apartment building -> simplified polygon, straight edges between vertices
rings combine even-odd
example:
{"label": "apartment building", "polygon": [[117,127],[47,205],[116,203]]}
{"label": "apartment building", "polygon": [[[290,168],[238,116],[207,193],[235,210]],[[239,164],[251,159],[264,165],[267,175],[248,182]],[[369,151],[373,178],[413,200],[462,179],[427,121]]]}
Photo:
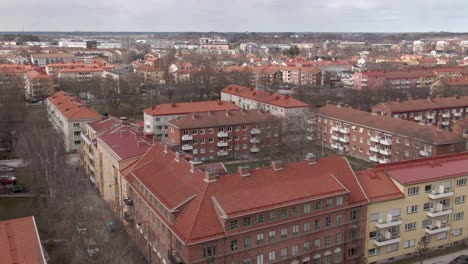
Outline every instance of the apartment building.
{"label": "apartment building", "polygon": [[92,121],[101,119],[101,115],[86,104],[66,93],[62,91],[60,91],[47,98],[47,111],[48,117],[54,128],[58,130],[62,133],[66,151],[73,151],[80,150],[82,145],[81,131],[85,124]]}
{"label": "apartment building", "polygon": [[309,112],[310,105],[293,98],[288,95],[281,95],[271,92],[241,86],[233,84],[224,88],[221,92],[221,100],[232,102],[245,109],[261,109],[279,117],[285,117],[300,116]]}
{"label": "apartment building", "polygon": [[286,263],[361,263],[359,256],[363,249],[367,200],[348,162],[341,156],[323,158],[318,160],[312,155],[308,155],[305,160],[287,164],[277,161],[273,162],[271,167],[251,170],[242,166],[237,173],[227,173],[222,166],[210,167],[198,167],[184,158],[184,154],[168,150],[160,143],[156,143],[132,168],[123,172],[127,183],[124,216],[128,223],[127,230],[147,259],[164,263]]}
{"label": "apartment building", "polygon": [[150,84],[160,84],[165,82],[165,78],[164,71],[163,69],[145,66],[141,66],[135,69],[135,73],[143,78],[144,82]]}
{"label": "apartment building", "polygon": [[19,218],[4,221],[0,221],[0,243],[1,247],[0,254],[0,263],[35,264],[46,264],[47,262],[39,234],[37,228],[34,216],[27,217]]}
{"label": "apartment building", "polygon": [[174,120],[167,122],[169,129],[168,143],[177,145],[184,152],[194,158],[203,160],[210,159],[216,159],[226,157],[246,158],[261,152],[272,150],[281,143],[281,123],[279,119],[270,114],[258,109],[248,110],[243,109],[239,111],[232,111],[228,110],[224,112],[220,111],[189,114]]}
{"label": "apartment building", "polygon": [[310,139],[316,140],[326,146],[351,155],[380,164],[393,162],[460,152],[466,151],[466,139],[459,135],[431,126],[425,126],[409,121],[375,114],[337,105],[328,104],[314,111],[311,121],[310,131],[314,131]]}
{"label": "apartment building", "polygon": [[120,172],[139,159],[151,146],[153,142],[152,139],[143,135],[141,127],[129,123],[124,120],[118,126],[112,128],[96,138],[96,144],[97,152],[93,163],[98,165],[96,178],[97,186],[103,199],[107,202],[112,211],[118,215],[122,215],[122,188],[122,178]]}
{"label": "apartment building", "polygon": [[58,78],[58,73],[62,70],[67,69],[80,68],[84,68],[92,65],[82,62],[74,62],[70,63],[51,63],[46,66],[45,65],[46,74],[55,78]]}
{"label": "apartment building", "polygon": [[173,120],[188,114],[194,113],[213,112],[231,110],[240,110],[241,108],[230,102],[217,100],[219,101],[190,102],[176,103],[172,102],[170,103],[157,105],[144,110],[144,132],[147,134],[154,134],[158,138],[168,138],[168,126],[167,121]]}
{"label": "apartment building", "polygon": [[103,187],[102,182],[100,178],[95,176],[100,175],[99,168],[99,159],[96,139],[105,132],[116,127],[120,126],[125,119],[120,119],[116,117],[110,116],[102,116],[101,119],[90,122],[84,125],[83,130],[81,134],[82,142],[82,150],[81,155],[83,167],[91,182],[101,191]]}
{"label": "apartment building", "polygon": [[383,102],[372,107],[371,112],[381,115],[408,120],[420,123],[421,124],[432,125],[447,130],[451,130],[454,123],[468,116],[468,96],[456,96],[452,97],[441,97],[422,99],[412,99],[404,101],[398,100],[399,101]]}
{"label": "apartment building", "polygon": [[41,100],[54,93],[54,83],[52,78],[46,74],[35,70],[33,71],[28,71],[25,76],[25,95],[26,99],[37,99]]}
{"label": "apartment building", "polygon": [[46,67],[48,64],[53,63],[70,63],[75,61],[75,56],[74,54],[66,53],[45,53],[41,54],[31,54],[31,63],[39,67]]}
{"label": "apartment building", "polygon": [[59,70],[58,74],[58,78],[61,79],[71,79],[80,81],[81,80],[88,80],[94,78],[102,78],[105,71],[103,68],[97,67],[83,67],[81,68],[70,68]]}
{"label": "apartment building", "polygon": [[468,168],[468,154],[463,153],[376,166],[373,170],[357,172],[358,178],[369,199],[367,233],[365,238],[368,263],[388,263],[395,260],[415,255],[415,251],[419,241],[424,240],[428,242],[428,246],[431,250],[435,250],[463,243],[466,237],[467,221],[463,214],[468,210],[466,201]]}
{"label": "apartment building", "polygon": [[468,118],[467,118],[454,122],[452,129],[453,133],[462,136],[466,138],[468,138]]}

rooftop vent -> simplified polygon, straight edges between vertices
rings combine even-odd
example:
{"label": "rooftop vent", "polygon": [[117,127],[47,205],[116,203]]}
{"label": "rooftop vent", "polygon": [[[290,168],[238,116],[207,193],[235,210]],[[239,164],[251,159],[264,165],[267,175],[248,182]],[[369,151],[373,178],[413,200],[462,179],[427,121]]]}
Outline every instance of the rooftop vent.
{"label": "rooftop vent", "polygon": [[250,167],[248,166],[239,166],[238,168],[238,172],[242,177],[249,176],[251,175],[250,171]]}
{"label": "rooftop vent", "polygon": [[284,165],[283,161],[279,160],[276,160],[271,162],[273,170],[276,171],[284,170],[284,166],[282,165]]}
{"label": "rooftop vent", "polygon": [[317,156],[316,158],[315,154],[311,153],[307,153],[305,157],[305,161],[308,162],[309,165],[313,165],[317,164]]}

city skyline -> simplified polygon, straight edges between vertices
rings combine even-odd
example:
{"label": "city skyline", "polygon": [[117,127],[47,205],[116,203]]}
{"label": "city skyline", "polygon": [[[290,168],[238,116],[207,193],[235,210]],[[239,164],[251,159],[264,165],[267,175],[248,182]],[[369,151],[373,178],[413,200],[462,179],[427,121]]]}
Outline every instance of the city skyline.
{"label": "city skyline", "polygon": [[[38,1],[28,0],[27,1],[3,3],[0,13],[4,19],[0,31],[78,31],[143,32],[205,32],[209,31],[230,32],[280,32],[284,31],[305,32],[431,32],[438,31],[463,32],[468,19],[462,12],[468,8],[468,2],[457,0],[447,2],[414,0],[410,1],[399,0],[395,1],[384,0],[380,1],[361,0],[355,1],[335,0],[323,2],[315,1],[297,1],[293,4],[276,0],[268,1],[255,0],[251,1],[240,0],[233,3],[225,0],[217,1],[160,1],[139,0],[130,2],[120,0],[114,1],[83,1],[65,2],[54,0]],[[36,16],[48,13],[39,20]]]}

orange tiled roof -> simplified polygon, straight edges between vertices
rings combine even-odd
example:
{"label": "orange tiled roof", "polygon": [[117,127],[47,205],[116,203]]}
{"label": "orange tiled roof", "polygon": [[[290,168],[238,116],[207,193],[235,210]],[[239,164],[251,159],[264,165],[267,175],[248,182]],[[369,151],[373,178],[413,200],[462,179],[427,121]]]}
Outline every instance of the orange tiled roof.
{"label": "orange tiled roof", "polygon": [[303,102],[293,98],[287,95],[281,95],[263,90],[255,89],[233,84],[231,84],[223,89],[222,92],[257,101],[268,104],[273,105],[284,108],[292,108],[309,107],[309,105]]}
{"label": "orange tiled roof", "polygon": [[46,263],[37,228],[35,223],[34,216],[20,218],[0,222],[0,263],[5,264],[44,264]]}
{"label": "orange tiled roof", "polygon": [[395,199],[404,198],[405,196],[398,188],[391,179],[391,178],[382,171],[380,170],[375,169],[371,170],[367,170],[356,172],[358,179],[361,184],[364,191],[371,202],[377,202],[390,200]]}
{"label": "orange tiled roof", "polygon": [[320,108],[315,111],[318,115],[325,117],[332,118],[345,122],[381,131],[387,132],[404,137],[411,138],[433,144],[439,145],[456,143],[466,141],[463,137],[444,130],[440,130],[433,126],[419,124],[414,122],[392,117],[378,115],[367,112],[354,109],[347,107],[342,107],[330,104],[329,104]]}
{"label": "orange tiled roof", "polygon": [[226,101],[204,101],[200,102],[193,102],[171,103],[157,105],[153,107],[145,109],[144,112],[145,113],[152,116],[177,115],[192,113],[209,112],[232,110],[240,110],[241,108],[230,102]]}
{"label": "orange tiled roof", "polygon": [[80,120],[97,119],[101,118],[101,115],[86,104],[62,91],[60,91],[49,97],[48,96],[48,101],[56,106],[57,109],[69,120]]}
{"label": "orange tiled roof", "polygon": [[441,109],[457,107],[468,107],[468,96],[459,96],[457,97],[439,97],[427,99],[417,99],[402,101],[398,101],[382,102],[372,107],[382,106],[386,108],[393,113],[399,113],[419,111],[425,111],[435,109],[433,110]]}
{"label": "orange tiled roof", "polygon": [[78,73],[95,72],[103,72],[104,70],[103,68],[97,67],[80,67],[78,68],[69,68],[63,69],[58,72],[63,73]]}

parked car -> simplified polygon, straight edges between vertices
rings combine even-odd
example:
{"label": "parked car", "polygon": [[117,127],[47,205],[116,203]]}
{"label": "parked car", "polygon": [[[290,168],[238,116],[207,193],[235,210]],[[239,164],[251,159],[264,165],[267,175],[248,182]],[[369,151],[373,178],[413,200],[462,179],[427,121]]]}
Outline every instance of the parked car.
{"label": "parked car", "polygon": [[99,249],[97,243],[94,241],[95,240],[91,238],[86,240],[86,248],[87,254],[91,257],[96,257],[99,252]]}
{"label": "parked car", "polygon": [[10,184],[15,185],[16,183],[16,177],[15,177],[11,175],[1,175],[0,178],[0,184],[3,185],[8,185]]}
{"label": "parked car", "polygon": [[77,222],[76,225],[75,225],[78,232],[78,233],[82,234],[87,230],[86,226],[82,223],[81,222]]}
{"label": "parked car", "polygon": [[468,255],[461,255],[457,257],[452,261],[451,260],[450,264],[468,264]]}

